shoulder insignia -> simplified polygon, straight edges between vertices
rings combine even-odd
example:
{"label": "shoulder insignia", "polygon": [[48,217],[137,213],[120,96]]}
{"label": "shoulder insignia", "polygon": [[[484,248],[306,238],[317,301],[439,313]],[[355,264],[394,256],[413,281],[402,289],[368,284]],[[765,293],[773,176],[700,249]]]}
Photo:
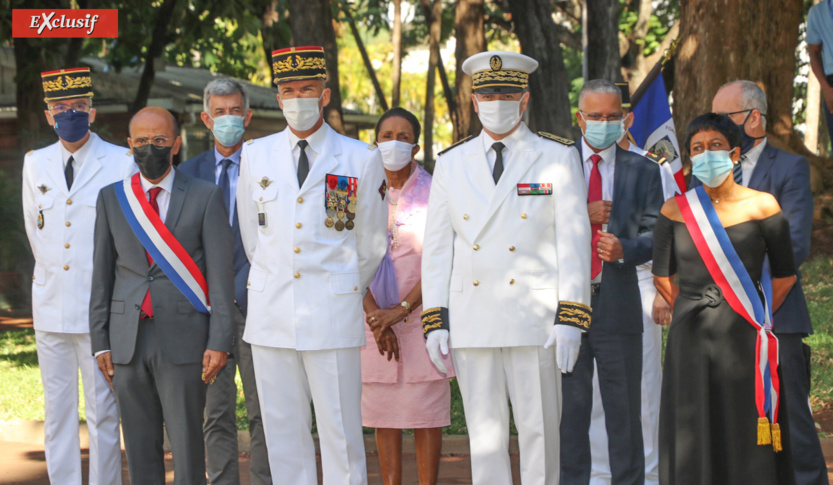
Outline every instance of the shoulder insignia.
{"label": "shoulder insignia", "polygon": [[367,149],[371,151],[375,150],[377,147],[377,145],[372,143],[367,145]]}
{"label": "shoulder insignia", "polygon": [[29,150],[31,151],[28,151],[26,155],[29,156],[31,156],[34,152],[34,150]]}
{"label": "shoulder insignia", "polygon": [[547,132],[540,131],[536,133],[541,137],[553,141],[554,141],[562,144],[566,146],[572,146],[576,142],[570,139],[558,136],[552,134]]}
{"label": "shoulder insignia", "polygon": [[644,156],[650,160],[660,165],[661,165],[667,162],[667,158],[665,156],[657,155],[653,153],[649,152],[646,152]]}
{"label": "shoulder insignia", "polygon": [[129,150],[126,152],[126,156],[131,156],[133,155],[132,150]]}
{"label": "shoulder insignia", "polygon": [[250,144],[249,145],[253,143],[254,140],[250,138],[251,139],[246,140],[246,144]]}
{"label": "shoulder insignia", "polygon": [[456,147],[461,145],[469,141],[474,138],[476,137],[472,135],[464,138],[455,143],[443,150],[438,153],[437,156],[440,156]]}

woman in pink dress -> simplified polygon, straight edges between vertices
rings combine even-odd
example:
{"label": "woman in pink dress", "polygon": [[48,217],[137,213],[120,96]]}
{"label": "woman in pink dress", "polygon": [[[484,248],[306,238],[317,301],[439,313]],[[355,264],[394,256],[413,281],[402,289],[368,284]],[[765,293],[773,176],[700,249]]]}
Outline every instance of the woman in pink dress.
{"label": "woman in pink dress", "polygon": [[414,429],[417,464],[420,484],[435,484],[437,479],[442,438],[441,427],[450,425],[450,389],[449,378],[454,376],[450,357],[444,359],[448,374],[441,374],[430,361],[425,345],[420,319],[422,305],[421,268],[422,247],[431,177],[412,157],[419,151],[420,124],[413,114],[401,108],[395,108],[383,114],[376,126],[376,137],[387,175],[387,186],[383,193],[389,208],[388,233],[388,251],[364,300],[367,342],[361,353],[362,377],[362,420],[364,426],[376,428],[376,438],[383,480],[386,485],[401,483],[402,429]]}

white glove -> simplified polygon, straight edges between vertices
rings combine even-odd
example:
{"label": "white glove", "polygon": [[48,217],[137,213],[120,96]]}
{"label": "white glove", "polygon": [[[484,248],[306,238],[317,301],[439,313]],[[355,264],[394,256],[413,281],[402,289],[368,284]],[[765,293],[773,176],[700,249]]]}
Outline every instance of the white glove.
{"label": "white glove", "polygon": [[555,342],[556,346],[556,361],[558,366],[562,373],[571,373],[578,357],[581,344],[581,329],[572,326],[560,324],[557,324],[552,327],[547,341],[543,347],[548,350]]}
{"label": "white glove", "polygon": [[444,329],[437,329],[428,334],[426,342],[426,347],[431,361],[440,372],[447,373],[447,369],[444,364],[440,355],[440,351],[444,355],[448,355],[449,349],[448,347],[449,331]]}

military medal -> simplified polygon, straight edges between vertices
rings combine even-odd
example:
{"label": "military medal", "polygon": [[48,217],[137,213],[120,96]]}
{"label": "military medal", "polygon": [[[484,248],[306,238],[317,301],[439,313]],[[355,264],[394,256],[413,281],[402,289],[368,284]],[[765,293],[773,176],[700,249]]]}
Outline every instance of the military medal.
{"label": "military medal", "polygon": [[37,225],[38,229],[43,229],[44,223],[44,219],[43,212],[42,209],[39,213],[37,220]]}
{"label": "military medal", "polygon": [[357,195],[357,178],[331,174],[327,174],[326,178],[325,197],[325,204],[327,217],[325,220],[325,226],[329,228],[334,228],[338,231],[342,231],[346,228],[351,231],[355,226],[355,214]]}
{"label": "military medal", "polygon": [[43,195],[45,195],[47,191],[52,190],[44,184],[40,185],[42,186],[36,187]]}
{"label": "military medal", "polygon": [[259,201],[257,202],[258,208],[258,225],[261,226],[266,226],[266,214],[263,203]]}

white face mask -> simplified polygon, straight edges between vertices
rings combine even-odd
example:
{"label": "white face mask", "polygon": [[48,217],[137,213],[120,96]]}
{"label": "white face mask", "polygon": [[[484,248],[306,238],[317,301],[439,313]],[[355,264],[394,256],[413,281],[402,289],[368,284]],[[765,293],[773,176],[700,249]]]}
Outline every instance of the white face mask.
{"label": "white face mask", "polygon": [[501,135],[507,133],[516,127],[521,120],[520,101],[506,100],[498,100],[494,101],[477,101],[478,111],[478,116],[484,128],[495,134]]}
{"label": "white face mask", "polygon": [[323,97],[323,92],[320,98],[294,98],[282,100],[283,110],[283,114],[290,127],[297,131],[303,132],[308,130],[313,127],[320,118],[322,108],[319,107],[319,102]]}
{"label": "white face mask", "polygon": [[400,170],[407,166],[411,161],[412,157],[413,144],[395,140],[378,143],[384,167],[387,171],[395,172]]}

